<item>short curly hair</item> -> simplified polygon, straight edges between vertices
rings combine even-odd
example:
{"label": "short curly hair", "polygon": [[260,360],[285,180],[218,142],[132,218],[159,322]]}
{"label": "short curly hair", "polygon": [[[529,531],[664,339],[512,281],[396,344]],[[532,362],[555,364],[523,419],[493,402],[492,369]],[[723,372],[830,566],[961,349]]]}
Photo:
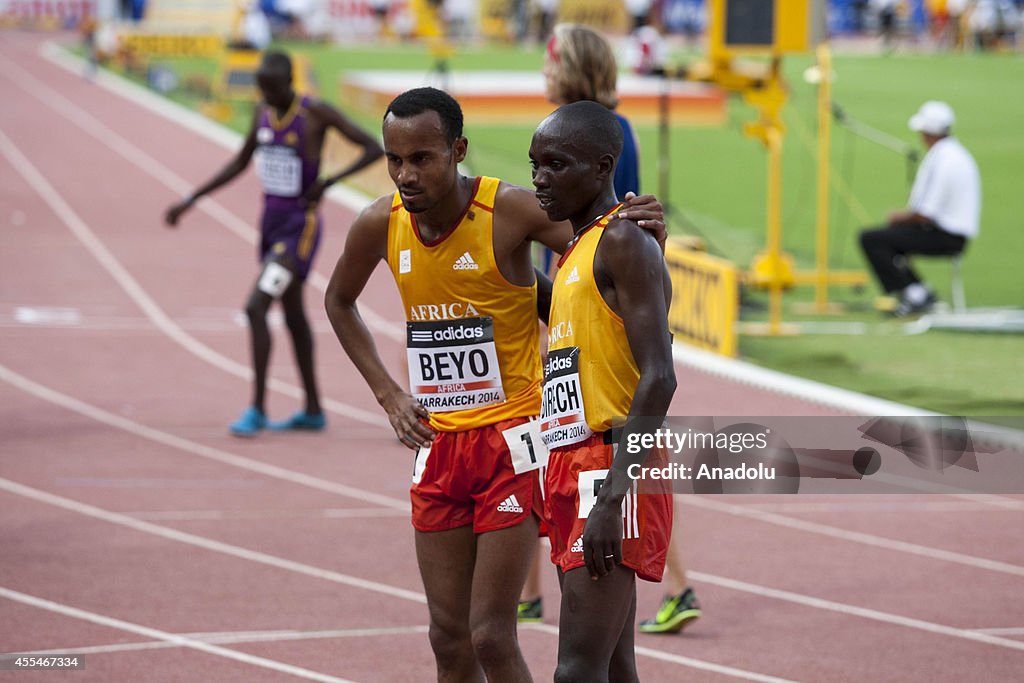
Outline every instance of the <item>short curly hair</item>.
{"label": "short curly hair", "polygon": [[394,98],[387,108],[384,114],[384,120],[390,113],[399,118],[409,118],[430,111],[436,112],[440,119],[448,144],[452,144],[463,135],[463,113],[459,104],[452,96],[445,92],[431,87],[422,87],[406,91]]}

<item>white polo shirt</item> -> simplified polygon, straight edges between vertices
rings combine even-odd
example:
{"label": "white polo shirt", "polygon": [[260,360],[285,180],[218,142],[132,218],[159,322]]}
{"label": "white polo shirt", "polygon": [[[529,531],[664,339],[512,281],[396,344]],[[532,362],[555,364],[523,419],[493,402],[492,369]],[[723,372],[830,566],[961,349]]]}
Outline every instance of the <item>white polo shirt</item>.
{"label": "white polo shirt", "polygon": [[926,154],[917,172],[909,200],[909,208],[935,222],[945,231],[963,236],[969,239],[977,237],[979,231],[981,204],[981,188],[979,171],[974,159],[958,140],[952,137],[947,137],[936,142]]}

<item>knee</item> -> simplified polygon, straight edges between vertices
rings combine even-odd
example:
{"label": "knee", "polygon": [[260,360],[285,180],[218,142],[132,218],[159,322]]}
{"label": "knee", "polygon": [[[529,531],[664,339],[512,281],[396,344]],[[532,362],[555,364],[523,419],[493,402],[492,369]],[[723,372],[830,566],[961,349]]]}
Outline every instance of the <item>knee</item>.
{"label": "knee", "polygon": [[303,332],[308,330],[308,321],[301,307],[287,307],[284,312],[285,323],[287,327],[292,333]]}
{"label": "knee", "polygon": [[448,627],[432,622],[429,628],[429,639],[438,667],[445,670],[455,668],[471,646],[468,631],[464,629]]}
{"label": "knee", "polygon": [[260,302],[257,297],[252,297],[246,304],[244,311],[249,321],[253,324],[265,321],[267,311],[267,307]]}
{"label": "knee", "polygon": [[475,655],[485,670],[504,663],[515,656],[517,645],[517,637],[514,622],[510,627],[491,621],[473,627],[471,637],[472,645]]}
{"label": "knee", "polygon": [[[554,674],[554,683],[593,683],[598,679],[593,676],[594,672],[590,671],[578,659],[569,659],[561,658]],[[604,680],[608,680],[606,675]]]}

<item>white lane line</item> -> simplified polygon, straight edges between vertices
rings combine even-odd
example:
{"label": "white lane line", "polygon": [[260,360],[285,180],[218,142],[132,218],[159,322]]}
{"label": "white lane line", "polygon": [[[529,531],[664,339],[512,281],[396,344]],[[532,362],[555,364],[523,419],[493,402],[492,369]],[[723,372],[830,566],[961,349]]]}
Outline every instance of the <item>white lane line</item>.
{"label": "white lane line", "polygon": [[1015,510],[1024,510],[1024,501],[1018,499],[992,494],[953,494],[958,498],[991,506]]}
{"label": "white lane line", "polygon": [[0,490],[83,515],[152,535],[272,567],[352,587],[424,604],[426,600],[422,593],[408,590],[330,570],[323,569],[284,558],[226,543],[133,518],[127,515],[110,511],[26,486],[5,478],[0,478]]}
{"label": "white lane line", "polygon": [[848,512],[865,513],[888,512],[911,513],[957,512],[981,512],[998,513],[1004,511],[987,503],[970,501],[895,501],[891,502],[875,501],[843,501],[829,502],[803,502],[755,503],[743,506],[762,512],[781,513],[829,513]]}
{"label": "white lane line", "polygon": [[[639,645],[635,645],[636,654],[663,661],[679,664],[700,670],[712,672],[745,680],[756,681],[760,683],[794,683],[789,679],[785,679],[691,658]],[[543,623],[519,624],[519,629],[540,631],[558,636],[558,627]]]}
{"label": "white lane line", "polygon": [[[404,627],[331,630],[308,631],[292,630],[177,634],[184,637],[201,642],[220,645],[231,644],[246,644],[266,642],[281,642],[316,639],[331,639],[365,637],[378,637],[428,633],[429,627],[425,625]],[[46,650],[20,653],[27,655],[39,655],[56,652],[78,655],[100,654],[181,647],[177,643],[162,641],[146,641],[148,642],[125,643],[67,648],[62,647],[50,648]]]}
{"label": "white lane line", "polygon": [[[195,546],[234,557],[340,584],[426,605],[426,596],[421,593],[355,577],[229,544],[192,534],[134,519],[128,516],[51,494],[4,478],[0,478],[0,489],[35,501],[167,539]],[[638,647],[637,654],[692,667],[701,668],[727,673],[718,665],[645,648],[643,652]],[[760,674],[723,667],[728,670],[743,673],[741,677],[750,680],[767,680],[760,678],[749,678]]]}
{"label": "white lane line", "polygon": [[352,681],[324,674],[299,667],[225,648],[198,640],[69,606],[3,587],[0,587],[0,597],[26,605],[107,627],[144,636],[180,647],[196,650],[209,654],[276,671],[300,678],[328,683],[353,683]]}
{"label": "white lane line", "polygon": [[136,511],[124,513],[134,518],[149,521],[208,521],[290,519],[379,519],[397,517],[407,517],[410,512],[406,509],[358,508],[339,509],[297,510],[182,510]]}
{"label": "white lane line", "polygon": [[849,530],[809,521],[784,516],[710,499],[706,496],[696,496],[688,495],[681,498],[682,503],[797,530],[877,547],[987,570],[1018,576],[1024,576],[1024,567],[986,558],[940,549]]}
{"label": "white lane line", "polygon": [[408,502],[305,474],[234,454],[143,425],[37,383],[0,364],[0,379],[25,392],[96,421],[132,434],[197,456],[280,480],[390,508],[408,511]]}
{"label": "white lane line", "polygon": [[1024,651],[1024,642],[999,637],[966,629],[957,628],[922,620],[823,599],[695,571],[687,573],[697,580],[721,587],[818,609],[830,611],[849,616],[854,616],[894,625],[1015,650]]}
{"label": "white lane line", "polygon": [[[25,71],[8,62],[6,72],[27,90],[105,145],[178,195],[185,196],[195,186],[59,93]],[[243,140],[239,134],[210,122],[193,111],[154,95],[127,81],[113,88],[108,84],[119,83],[119,78],[103,71],[105,77],[100,79],[101,85],[178,125],[198,133],[228,149],[237,150]],[[197,204],[206,214],[251,245],[257,243],[260,232],[211,198],[205,197]],[[358,308],[368,326],[389,339],[405,344],[405,329],[403,324],[389,320],[362,302]],[[357,214],[372,199],[338,183],[328,190],[327,197]],[[69,56],[57,47],[48,44],[40,50],[43,57],[67,69],[67,61],[76,59]],[[314,269],[307,282],[322,293],[326,291],[327,279]]]}
{"label": "white lane line", "polygon": [[971,629],[975,632],[992,635],[1024,635],[1024,627],[1006,627],[1002,628]]}
{"label": "white lane line", "polygon": [[[44,200],[61,220],[155,325],[171,339],[196,356],[229,373],[251,382],[252,369],[220,354],[191,336],[169,317],[145,291],[30,161],[14,144],[4,132],[0,130],[0,151],[23,178]],[[323,405],[334,412],[365,423],[383,426],[389,425],[388,420],[379,414],[331,399],[324,399]],[[300,387],[275,379],[269,379],[267,385],[271,389],[298,399],[304,398],[304,392]]]}

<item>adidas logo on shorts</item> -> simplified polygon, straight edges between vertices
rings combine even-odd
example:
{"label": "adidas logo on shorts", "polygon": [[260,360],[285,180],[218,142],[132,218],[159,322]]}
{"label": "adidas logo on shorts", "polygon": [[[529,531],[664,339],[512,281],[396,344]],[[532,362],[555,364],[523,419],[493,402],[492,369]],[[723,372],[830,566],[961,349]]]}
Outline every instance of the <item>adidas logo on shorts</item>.
{"label": "adidas logo on shorts", "polygon": [[468,251],[461,255],[453,265],[453,270],[479,270],[479,265],[474,260]]}
{"label": "adidas logo on shorts", "polygon": [[581,535],[573,544],[569,551],[572,553],[583,553],[583,541]]}
{"label": "adidas logo on shorts", "polygon": [[523,513],[523,509],[519,503],[515,495],[513,494],[508,497],[496,507],[498,512]]}

